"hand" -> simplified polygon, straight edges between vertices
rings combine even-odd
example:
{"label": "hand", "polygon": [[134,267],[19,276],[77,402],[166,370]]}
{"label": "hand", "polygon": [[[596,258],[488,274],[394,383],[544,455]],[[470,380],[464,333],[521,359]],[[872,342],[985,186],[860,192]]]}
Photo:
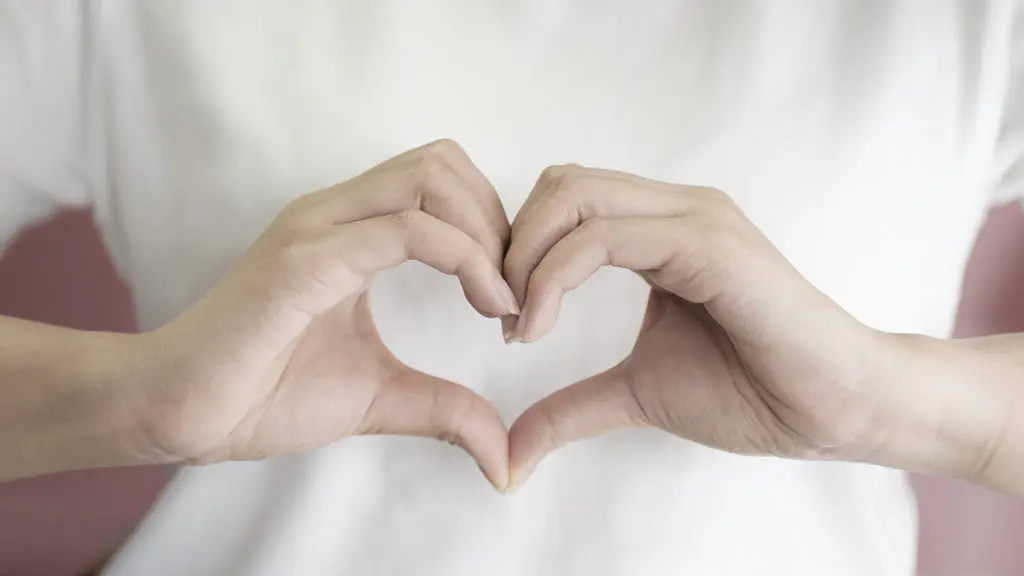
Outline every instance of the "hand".
{"label": "hand", "polygon": [[634,270],[652,286],[642,330],[630,355],[614,368],[563,389],[536,403],[518,418],[509,432],[511,486],[521,485],[544,455],[567,443],[626,427],[656,427],[708,446],[743,454],[766,454],[804,458],[846,456],[873,449],[877,411],[867,366],[879,361],[876,332],[859,323],[805,280],[724,193],[713,189],[661,183],[618,172],[567,166],[546,169],[513,224],[511,244],[504,263],[505,275],[523,308],[511,338],[533,343],[554,326],[563,295],[581,284],[600,267],[608,265]]}
{"label": "hand", "polygon": [[491,404],[465,387],[420,373],[400,363],[382,343],[371,317],[367,291],[375,273],[412,259],[458,277],[471,306],[491,318],[517,313],[516,301],[499,271],[510,229],[500,202],[493,188],[456,144],[443,140],[402,154],[345,183],[293,200],[246,253],[236,267],[189,311],[149,336],[142,352],[150,386],[144,391],[156,414],[148,433],[154,447],[172,459],[203,463],[232,459],[258,459],[315,448],[354,434],[402,434],[441,438],[467,449],[493,484],[502,488],[507,480],[507,430]]}

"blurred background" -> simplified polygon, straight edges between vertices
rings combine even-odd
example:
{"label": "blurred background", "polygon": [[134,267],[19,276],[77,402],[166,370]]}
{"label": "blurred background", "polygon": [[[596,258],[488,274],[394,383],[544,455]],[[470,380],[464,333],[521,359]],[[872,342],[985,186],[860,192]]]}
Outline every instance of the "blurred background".
{"label": "blurred background", "polygon": [[[75,473],[0,485],[0,576],[75,576],[94,573],[143,516],[170,475],[164,467]],[[25,232],[0,259],[0,313],[84,329],[134,331],[129,291],[117,280],[87,212],[68,212],[41,226]],[[920,576],[1021,576],[1024,572],[1024,504],[956,481],[931,478],[915,478],[921,509]],[[1024,330],[1024,211],[1016,204],[994,210],[981,233],[965,278],[963,301],[958,315],[958,337]]]}

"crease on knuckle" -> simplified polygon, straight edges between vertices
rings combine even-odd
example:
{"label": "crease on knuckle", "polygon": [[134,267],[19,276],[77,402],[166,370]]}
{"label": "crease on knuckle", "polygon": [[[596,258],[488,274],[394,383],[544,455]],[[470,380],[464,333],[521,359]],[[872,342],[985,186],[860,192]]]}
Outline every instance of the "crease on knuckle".
{"label": "crease on knuckle", "polygon": [[575,172],[575,167],[571,165],[566,165],[554,165],[546,167],[541,173],[538,188],[549,193],[559,189],[565,188],[572,179]]}
{"label": "crease on knuckle", "polygon": [[544,431],[543,437],[539,440],[539,444],[547,451],[552,451],[563,447],[566,443],[565,426],[564,422],[566,418],[563,416],[556,416],[554,411],[545,405],[537,411],[537,417],[541,424],[540,429]]}
{"label": "crease on knuckle", "polygon": [[428,144],[423,150],[429,154],[435,154],[446,159],[459,154],[464,154],[462,147],[454,140],[450,138],[441,138]]}
{"label": "crease on knuckle", "polygon": [[731,218],[737,215],[742,214],[742,210],[733,198],[720,189],[707,187],[700,187],[696,189],[698,196],[705,202],[705,207],[710,213],[723,218]]}
{"label": "crease on knuckle", "polygon": [[582,221],[577,228],[578,234],[582,236],[587,243],[593,242],[597,239],[607,236],[609,232],[610,220],[602,217],[597,217],[588,219]]}
{"label": "crease on knuckle", "polygon": [[403,233],[406,234],[419,225],[421,212],[417,209],[410,208],[391,213],[389,217],[393,225]]}
{"label": "crease on knuckle", "polygon": [[278,246],[288,245],[296,242],[312,228],[316,227],[318,223],[313,210],[314,204],[305,196],[291,201],[278,213],[270,228]]}
{"label": "crease on knuckle", "polygon": [[460,447],[465,447],[465,430],[476,403],[476,398],[470,394],[462,394],[452,390],[438,387],[434,392],[431,400],[433,413],[436,415],[434,425],[438,431],[438,439]]}
{"label": "crease on knuckle", "polygon": [[594,216],[581,193],[584,188],[581,183],[584,176],[572,173],[565,173],[550,189],[545,202],[538,206],[538,212],[545,212],[550,215],[557,211],[563,212],[562,216],[575,227],[590,219]]}
{"label": "crease on knuckle", "polygon": [[295,295],[284,299],[286,303],[297,311],[309,315],[314,314],[322,304],[331,300],[335,294],[352,292],[360,285],[364,279],[331,251],[320,245],[314,239],[290,244],[280,249],[275,256],[280,278],[279,288],[286,294]]}
{"label": "crease on knuckle", "polygon": [[422,203],[424,196],[440,194],[445,188],[444,184],[449,180],[452,172],[446,156],[435,149],[429,147],[414,158],[413,157],[411,170],[413,181],[412,191],[416,196],[417,207]]}

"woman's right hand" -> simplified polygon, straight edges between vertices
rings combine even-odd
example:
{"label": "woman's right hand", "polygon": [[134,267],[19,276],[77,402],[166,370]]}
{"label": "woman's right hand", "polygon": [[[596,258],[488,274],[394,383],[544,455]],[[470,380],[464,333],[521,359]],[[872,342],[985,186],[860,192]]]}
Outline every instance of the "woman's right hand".
{"label": "woman's right hand", "polygon": [[165,326],[141,337],[136,360],[144,373],[132,377],[145,379],[144,400],[155,415],[144,434],[163,459],[198,463],[265,458],[320,447],[347,436],[365,434],[397,434],[435,437],[463,447],[499,489],[507,482],[507,431],[501,419],[488,401],[463,386],[418,372],[397,360],[380,339],[371,316],[367,291],[375,273],[415,259],[459,279],[470,305],[487,317],[502,317],[518,314],[516,301],[500,272],[510,228],[496,191],[456,143],[442,140],[404,153],[347,182],[299,198],[290,203],[244,255],[238,265],[193,307]]}

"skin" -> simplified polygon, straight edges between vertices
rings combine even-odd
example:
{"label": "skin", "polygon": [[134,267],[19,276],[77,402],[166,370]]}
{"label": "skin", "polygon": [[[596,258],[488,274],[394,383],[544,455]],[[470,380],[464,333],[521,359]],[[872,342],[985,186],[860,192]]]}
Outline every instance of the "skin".
{"label": "skin", "polygon": [[[162,462],[205,463],[266,458],[316,448],[356,434],[407,434],[444,439],[467,450],[496,489],[510,492],[525,482],[541,460],[568,443],[629,427],[653,427],[709,446],[741,454],[857,461],[966,478],[1009,494],[1024,496],[1024,428],[1017,425],[1024,410],[1024,338],[1018,336],[955,342],[880,332],[862,324],[804,279],[723,191],[653,181],[626,173],[563,165],[546,169],[510,227],[493,187],[455,143],[441,140],[404,153],[347,182],[294,200],[208,295],[168,325],[141,335],[89,334],[0,317],[0,472],[7,479],[84,467]],[[381,342],[369,311],[367,291],[376,273],[414,259],[459,278],[468,301],[483,315],[501,319],[507,341],[536,342],[555,326],[562,296],[605,265],[633,270],[652,286],[645,318],[632,353],[616,367],[540,399],[507,429],[490,403],[463,386],[426,375],[400,363]]]}
{"label": "skin", "polygon": [[739,454],[868,462],[911,470],[960,476],[1012,494],[1024,495],[1018,471],[1024,470],[1024,433],[1011,425],[1024,409],[1024,338],[1016,337],[954,342],[879,332],[859,322],[802,277],[723,191],[663,183],[619,172],[562,165],[545,170],[515,221],[503,271],[524,309],[516,322],[506,321],[507,339],[529,343],[542,338],[556,323],[561,298],[604,265],[633,270],[651,285],[645,318],[631,354],[610,370],[569,386],[537,402],[516,420],[509,433],[512,491],[524,482],[545,455],[568,443],[630,427],[654,427],[701,444]]}
{"label": "skin", "polygon": [[[101,417],[90,416],[73,425],[51,422],[50,415],[76,414],[69,402],[80,403],[68,389],[80,389],[81,376],[44,374],[4,389],[6,419],[0,417],[0,444],[20,447],[2,452],[6,479],[68,468],[68,454],[93,454],[91,462],[72,462],[71,466],[156,462],[210,463],[226,460],[250,460],[307,450],[357,434],[401,434],[440,438],[465,448],[493,483],[502,487],[508,479],[506,427],[491,404],[465,387],[405,367],[383,344],[371,318],[367,292],[375,273],[415,259],[459,279],[469,302],[484,316],[495,317],[518,313],[518,306],[499,270],[510,228],[495,191],[460,148],[451,141],[439,141],[402,154],[345,183],[298,198],[285,209],[222,280],[191,309],[155,331],[110,342],[110,352],[89,389],[88,406],[103,407]],[[10,353],[0,359],[14,377],[25,378],[15,333],[42,332],[42,327],[21,323],[10,327],[6,341]],[[40,370],[44,369],[46,344],[71,332],[53,328],[39,336]],[[98,421],[113,430],[85,434]],[[85,447],[83,438],[96,438]]]}

